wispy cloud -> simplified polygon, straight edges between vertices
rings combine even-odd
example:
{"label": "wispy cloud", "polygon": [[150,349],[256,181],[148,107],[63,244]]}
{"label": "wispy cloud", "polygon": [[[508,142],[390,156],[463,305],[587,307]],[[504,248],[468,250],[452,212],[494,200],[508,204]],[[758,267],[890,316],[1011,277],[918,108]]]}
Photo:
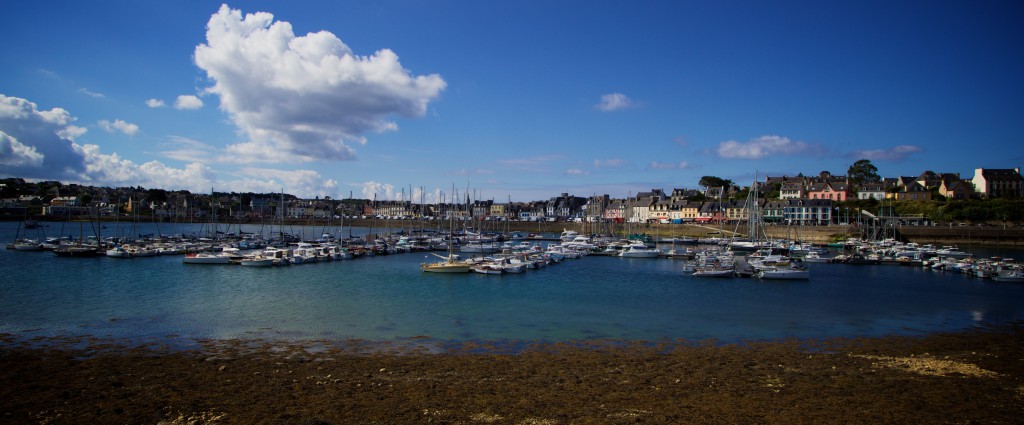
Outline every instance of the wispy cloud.
{"label": "wispy cloud", "polygon": [[176,136],[169,136],[166,143],[161,143],[162,150],[158,153],[167,158],[187,162],[200,162],[207,163],[214,161],[218,158],[217,149],[212,146],[196,140],[184,137]]}
{"label": "wispy cloud", "polygon": [[152,98],[147,100],[146,99],[145,103],[148,107],[153,108],[160,108],[165,106],[165,102],[162,100]]}
{"label": "wispy cloud", "polygon": [[570,175],[589,175],[588,171],[576,168],[566,169],[565,174]]}
{"label": "wispy cloud", "polygon": [[466,176],[484,175],[488,175],[495,174],[493,170],[479,168],[475,169],[467,169],[463,168],[455,171],[455,175]]}
{"label": "wispy cloud", "polygon": [[509,169],[521,172],[540,173],[555,173],[557,169],[550,163],[563,160],[565,156],[559,155],[541,155],[537,156],[522,158],[508,158],[495,161],[496,163]]}
{"label": "wispy cloud", "polygon": [[739,142],[732,140],[721,142],[717,149],[718,156],[724,158],[755,159],[760,159],[768,156],[781,155],[799,155],[812,156],[824,153],[824,148],[819,145],[800,141],[794,141],[786,137],[771,135],[766,135],[744,142]]}
{"label": "wispy cloud", "polygon": [[666,162],[652,161],[649,168],[656,169],[684,169],[689,168],[690,164],[686,161],[674,162]]}
{"label": "wispy cloud", "polygon": [[627,95],[620,93],[609,93],[601,96],[601,100],[594,107],[599,110],[608,112],[635,107],[635,104]]}
{"label": "wispy cloud", "polygon": [[543,156],[538,156],[523,158],[514,158],[498,160],[497,162],[504,165],[511,166],[534,165],[540,163],[560,160],[565,157],[561,155],[541,155]]}
{"label": "wispy cloud", "polygon": [[615,158],[611,159],[603,159],[594,160],[593,164],[595,168],[619,168],[623,167],[628,164],[628,161],[620,158]]}
{"label": "wispy cloud", "polygon": [[846,155],[849,158],[876,160],[895,161],[900,161],[905,159],[912,154],[924,151],[921,147],[910,145],[900,145],[887,149],[861,150],[853,151]]}
{"label": "wispy cloud", "polygon": [[86,88],[80,88],[79,87],[78,92],[94,98],[105,98],[105,95],[101,93],[91,91]]}

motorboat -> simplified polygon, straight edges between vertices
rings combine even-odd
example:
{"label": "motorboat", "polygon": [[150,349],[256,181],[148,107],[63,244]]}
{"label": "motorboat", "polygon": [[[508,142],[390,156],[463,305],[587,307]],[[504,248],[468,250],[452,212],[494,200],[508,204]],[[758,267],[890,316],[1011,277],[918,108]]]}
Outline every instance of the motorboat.
{"label": "motorboat", "polygon": [[592,243],[590,238],[586,236],[577,236],[569,241],[562,243],[562,246],[568,248],[580,250],[587,250],[587,251],[595,249],[597,247]]}
{"label": "motorboat", "polygon": [[96,257],[105,254],[105,250],[101,251],[99,247],[86,245],[61,245],[53,251],[55,255],[63,257]]}
{"label": "motorboat", "polygon": [[15,250],[22,251],[39,251],[43,249],[42,244],[35,240],[28,239],[25,239],[15,242],[13,246]]}
{"label": "motorboat", "polygon": [[882,262],[878,259],[870,257],[871,256],[866,257],[860,254],[852,254],[846,258],[843,262],[846,264],[857,265],[876,265]]}
{"label": "motorboat", "polygon": [[274,263],[274,259],[269,257],[256,256],[254,257],[249,257],[245,258],[240,261],[240,265],[244,266],[255,267],[271,267]]}
{"label": "motorboat", "polygon": [[460,244],[460,251],[466,253],[475,253],[488,254],[500,251],[501,247],[499,244],[492,242],[471,241],[464,244]]}
{"label": "motorboat", "polygon": [[1004,271],[997,274],[992,275],[992,280],[1002,282],[1024,282],[1024,271],[1018,270],[1010,270],[1008,271]]}
{"label": "motorboat", "polygon": [[760,279],[779,280],[805,280],[810,278],[808,269],[800,267],[784,267],[774,268],[761,269],[757,274]]}
{"label": "motorboat", "polygon": [[116,246],[111,248],[106,251],[106,256],[109,258],[132,258],[132,253],[128,250],[127,250],[120,246]]}
{"label": "motorboat", "polygon": [[225,255],[209,253],[194,253],[192,254],[187,254],[183,259],[183,264],[230,264],[230,257]]}
{"label": "motorboat", "polygon": [[832,262],[832,258],[820,254],[816,251],[809,251],[803,258],[803,262],[814,263],[828,263]]}
{"label": "motorboat", "polygon": [[497,264],[484,263],[471,266],[471,270],[476,273],[484,274],[497,275],[504,273],[504,267]]}
{"label": "motorboat", "polygon": [[959,259],[967,258],[972,256],[972,254],[963,251],[954,246],[945,246],[936,251],[936,255],[940,257],[949,257]]}
{"label": "motorboat", "polygon": [[699,277],[716,277],[720,278],[729,277],[735,277],[735,270],[730,268],[708,267],[698,267],[693,270],[692,276]]}
{"label": "motorboat", "polygon": [[619,255],[626,258],[657,258],[662,254],[659,250],[647,247],[644,243],[631,243],[626,250],[622,251]]}

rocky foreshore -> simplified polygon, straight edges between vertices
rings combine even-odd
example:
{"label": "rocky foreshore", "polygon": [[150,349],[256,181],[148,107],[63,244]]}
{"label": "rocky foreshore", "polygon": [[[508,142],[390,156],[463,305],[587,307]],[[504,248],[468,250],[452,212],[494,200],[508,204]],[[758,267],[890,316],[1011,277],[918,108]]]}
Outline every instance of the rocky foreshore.
{"label": "rocky foreshore", "polygon": [[405,423],[524,424],[630,423],[1018,423],[1024,412],[1024,326],[1017,324],[948,334],[820,341],[779,341],[724,345],[713,342],[665,341],[657,343],[585,342],[573,344],[463,343],[427,352],[428,344],[374,345],[353,340],[336,344],[247,341],[205,342],[188,351],[151,345],[130,348],[99,340],[23,340],[7,335],[0,351],[0,423],[280,424]]}

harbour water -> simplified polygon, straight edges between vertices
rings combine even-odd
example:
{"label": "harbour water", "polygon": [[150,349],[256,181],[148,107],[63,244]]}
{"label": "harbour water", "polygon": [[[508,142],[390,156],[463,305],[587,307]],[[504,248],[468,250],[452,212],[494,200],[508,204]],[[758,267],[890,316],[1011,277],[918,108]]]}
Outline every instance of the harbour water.
{"label": "harbour water", "polygon": [[[483,340],[532,340],[555,341],[610,339],[637,340],[677,339],[735,341],[789,338],[817,338],[914,334],[963,329],[1024,319],[1024,284],[996,282],[914,267],[810,264],[812,279],[805,281],[763,281],[756,279],[700,279],[683,272],[681,260],[589,256],[521,274],[490,275],[422,273],[418,264],[433,260],[421,252],[285,267],[262,268],[183,264],[181,255],[130,259],[57,257],[53,253],[1,250],[0,259],[0,332],[28,338],[39,336],[90,336],[128,340],[191,339],[350,340],[391,341],[425,337],[442,341]],[[204,231],[199,225],[180,225],[172,230],[149,223],[133,226],[133,233],[190,233]],[[47,223],[46,236],[79,232],[79,224]],[[999,255],[1024,259],[1024,252],[970,248],[977,256]],[[0,223],[0,240],[13,241],[19,223]],[[102,237],[126,230],[109,224]],[[321,227],[310,228],[306,236],[319,235]],[[368,229],[351,229],[357,236]]]}

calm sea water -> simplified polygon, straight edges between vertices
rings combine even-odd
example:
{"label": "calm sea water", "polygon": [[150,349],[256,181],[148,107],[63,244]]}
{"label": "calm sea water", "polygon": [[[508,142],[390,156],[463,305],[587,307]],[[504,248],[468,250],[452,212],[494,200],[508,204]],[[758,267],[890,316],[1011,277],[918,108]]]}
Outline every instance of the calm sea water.
{"label": "calm sea water", "polygon": [[[896,266],[857,266],[813,264],[811,281],[763,282],[756,279],[699,279],[681,272],[680,261],[589,257],[526,273],[497,276],[426,274],[418,270],[424,254],[405,254],[277,268],[183,265],[179,255],[132,259],[88,258],[59,258],[51,253],[1,250],[0,261],[0,332],[26,336],[91,336],[128,339],[177,338],[262,338],[283,340],[344,339],[395,340],[424,336],[440,340],[494,340],[517,339],[557,341],[588,339],[656,340],[666,338],[737,340],[915,334],[960,329],[1024,319],[1024,285],[973,279],[960,275]],[[118,228],[108,223],[104,237],[119,232],[183,234],[208,230],[199,226],[146,224],[135,228]],[[79,224],[48,223],[46,236],[79,232]],[[0,241],[13,241],[18,223],[0,223]],[[977,254],[1024,257],[1024,252],[969,249]],[[306,235],[319,235],[323,227],[310,228]],[[256,225],[242,230],[260,231]]]}

